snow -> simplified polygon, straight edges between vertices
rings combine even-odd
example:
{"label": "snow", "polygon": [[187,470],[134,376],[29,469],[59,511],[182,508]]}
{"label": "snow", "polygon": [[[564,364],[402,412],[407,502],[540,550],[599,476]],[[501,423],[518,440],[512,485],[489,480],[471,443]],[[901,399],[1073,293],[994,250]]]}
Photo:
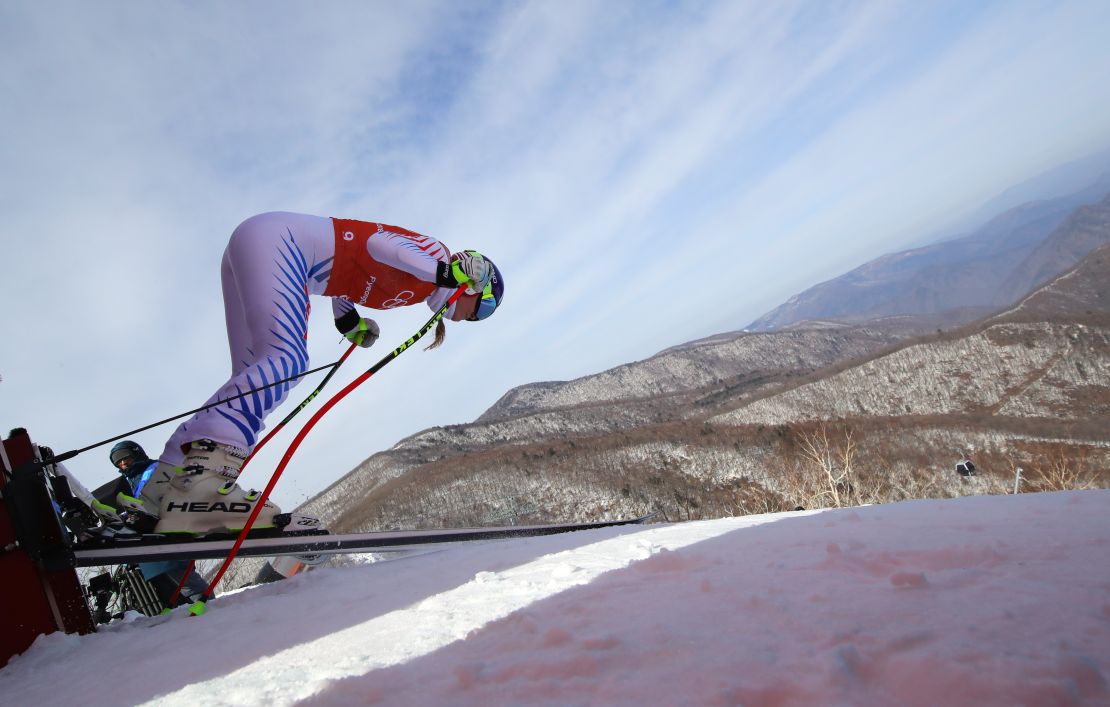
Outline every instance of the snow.
{"label": "snow", "polygon": [[395,560],[311,572],[288,581],[223,595],[198,619],[180,610],[168,616],[116,622],[89,636],[46,635],[0,672],[0,703],[29,705],[222,704],[395,705],[678,705],[939,705],[1110,705],[1110,490],[922,501],[819,512],[804,512],[619,528],[453,547]]}

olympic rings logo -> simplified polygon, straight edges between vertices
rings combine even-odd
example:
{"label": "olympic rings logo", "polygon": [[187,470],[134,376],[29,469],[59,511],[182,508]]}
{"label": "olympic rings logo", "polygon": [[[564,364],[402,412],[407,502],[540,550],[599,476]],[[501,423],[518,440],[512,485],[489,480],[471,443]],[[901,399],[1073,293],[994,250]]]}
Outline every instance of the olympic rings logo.
{"label": "olympic rings logo", "polygon": [[409,305],[411,299],[414,295],[413,291],[405,290],[398,293],[393,297],[382,302],[381,307],[385,309],[389,309]]}

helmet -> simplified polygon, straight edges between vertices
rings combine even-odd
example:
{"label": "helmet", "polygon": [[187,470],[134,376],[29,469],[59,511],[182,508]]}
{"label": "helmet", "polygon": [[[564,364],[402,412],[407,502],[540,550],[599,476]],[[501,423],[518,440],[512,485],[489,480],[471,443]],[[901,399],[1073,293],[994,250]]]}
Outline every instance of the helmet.
{"label": "helmet", "polygon": [[503,278],[498,268],[489,258],[485,258],[493,270],[491,281],[485,288],[475,310],[473,320],[482,320],[492,315],[502,300],[504,285]]}
{"label": "helmet", "polygon": [[121,462],[128,460],[133,464],[138,461],[148,459],[147,455],[141,446],[134,442],[129,440],[124,440],[113,446],[110,452],[110,461],[118,470]]}

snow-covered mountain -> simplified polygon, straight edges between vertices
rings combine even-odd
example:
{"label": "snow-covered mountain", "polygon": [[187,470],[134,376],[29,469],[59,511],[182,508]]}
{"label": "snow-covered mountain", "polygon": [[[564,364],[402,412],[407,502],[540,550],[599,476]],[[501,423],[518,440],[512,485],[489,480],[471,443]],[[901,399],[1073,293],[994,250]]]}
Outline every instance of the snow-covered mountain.
{"label": "snow-covered mountain", "polygon": [[133,617],[86,636],[55,634],[42,637],[0,671],[0,702],[13,705],[318,705],[808,705],[1110,705],[1110,490],[920,501],[818,512],[787,513],[613,529],[458,547],[386,562],[317,570],[288,581],[220,596],[199,619],[179,609],[167,617]]}
{"label": "snow-covered mountain", "polygon": [[[1101,249],[1009,311],[962,328],[921,335],[911,319],[759,333],[737,332],[675,347],[646,360],[568,382],[551,382],[514,389],[473,424],[428,429],[369,459],[307,505],[336,530],[597,519],[660,510],[670,519],[705,518],[856,502],[877,502],[1006,490],[1021,466],[1027,489],[1110,485],[1110,318],[1108,252]],[[969,455],[982,472],[977,477],[958,477],[953,465]]]}

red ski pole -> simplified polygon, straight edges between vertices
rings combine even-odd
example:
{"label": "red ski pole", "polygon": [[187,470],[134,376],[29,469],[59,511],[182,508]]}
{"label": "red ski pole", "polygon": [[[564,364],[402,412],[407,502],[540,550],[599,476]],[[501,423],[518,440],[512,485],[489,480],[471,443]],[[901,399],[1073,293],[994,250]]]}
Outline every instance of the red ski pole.
{"label": "red ski pole", "polygon": [[[340,358],[331,365],[331,369],[323,379],[309,395],[288,415],[263,438],[246,458],[240,468],[240,472],[262,447],[275,435],[296,415],[311,403],[314,398],[319,394],[338,369],[353,351],[357,344],[352,343]],[[175,590],[167,602],[171,609],[182,592],[188,578],[195,568],[195,561],[190,561]]]}
{"label": "red ski pole", "polygon": [[176,588],[167,601],[167,611],[173,607],[180,595],[188,579],[195,567],[195,560],[190,560]]}
{"label": "red ski pole", "polygon": [[211,598],[215,587],[219,582],[242,545],[265,503],[291,458],[307,434],[322,417],[343,398],[410,347],[440,321],[448,309],[466,290],[466,285],[459,287],[418,332],[384,357],[331,398],[313,415],[295,437],[280,461],[228,555],[209,584],[201,599],[190,607],[190,614],[199,615],[204,614],[206,598]]}
{"label": "red ski pole", "polygon": [[356,348],[357,344],[352,343],[319,384],[295,409],[280,422],[259,442],[245,459],[240,468],[240,473],[257,453],[274,436],[295,416],[311,403],[329,381],[341,365]]}

